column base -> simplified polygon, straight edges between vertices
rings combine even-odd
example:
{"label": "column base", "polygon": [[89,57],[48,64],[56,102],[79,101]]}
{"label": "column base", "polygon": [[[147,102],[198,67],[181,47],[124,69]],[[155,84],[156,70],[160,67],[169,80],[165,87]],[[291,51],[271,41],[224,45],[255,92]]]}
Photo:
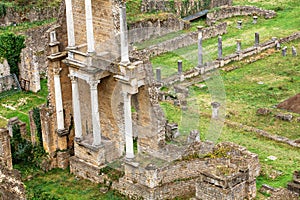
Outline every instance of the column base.
{"label": "column base", "polygon": [[63,137],[69,134],[69,130],[67,129],[57,129],[56,131],[59,137]]}

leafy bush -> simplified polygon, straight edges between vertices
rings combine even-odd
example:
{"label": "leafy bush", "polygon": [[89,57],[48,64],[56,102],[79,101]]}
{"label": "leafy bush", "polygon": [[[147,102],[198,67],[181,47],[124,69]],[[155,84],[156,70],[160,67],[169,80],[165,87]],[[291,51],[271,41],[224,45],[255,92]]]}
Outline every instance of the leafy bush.
{"label": "leafy bush", "polygon": [[37,166],[39,166],[42,160],[45,156],[46,154],[42,146],[41,145],[33,146],[31,142],[23,138],[22,138],[19,125],[14,125],[13,128],[13,136],[11,139],[11,149],[13,162],[14,164],[23,163],[28,163],[33,164]]}
{"label": "leafy bush", "polygon": [[6,58],[10,67],[10,74],[15,73],[17,76],[18,78],[19,73],[18,64],[20,61],[20,54],[22,49],[25,48],[25,44],[24,43],[25,39],[24,36],[20,35],[16,35],[8,32],[9,33],[6,33],[0,34],[0,57],[2,57]]}

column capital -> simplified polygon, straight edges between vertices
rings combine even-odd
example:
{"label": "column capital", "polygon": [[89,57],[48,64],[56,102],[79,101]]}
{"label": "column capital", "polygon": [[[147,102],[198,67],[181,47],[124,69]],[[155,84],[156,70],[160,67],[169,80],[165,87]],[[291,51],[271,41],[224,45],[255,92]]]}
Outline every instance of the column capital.
{"label": "column capital", "polygon": [[63,69],[59,67],[57,68],[53,68],[53,71],[54,75],[59,75],[61,70]]}
{"label": "column capital", "polygon": [[90,80],[86,82],[90,85],[90,89],[92,90],[96,90],[98,85],[100,82],[100,80]]}
{"label": "column capital", "polygon": [[70,78],[72,84],[74,84],[78,82],[78,77],[71,75],[69,75],[69,79]]}

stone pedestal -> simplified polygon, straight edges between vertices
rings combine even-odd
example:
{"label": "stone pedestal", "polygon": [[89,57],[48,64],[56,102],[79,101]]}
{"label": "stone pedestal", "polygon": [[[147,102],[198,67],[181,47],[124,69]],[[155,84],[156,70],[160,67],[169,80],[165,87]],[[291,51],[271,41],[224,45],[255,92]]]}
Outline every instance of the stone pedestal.
{"label": "stone pedestal", "polygon": [[259,45],[259,33],[256,32],[255,35],[255,46],[258,47]]}
{"label": "stone pedestal", "polygon": [[221,60],[222,58],[222,36],[218,36],[218,59]]}
{"label": "stone pedestal", "polygon": [[240,52],[242,48],[241,43],[242,40],[241,39],[237,39],[236,42],[237,47],[236,50],[237,53],[241,53]]}

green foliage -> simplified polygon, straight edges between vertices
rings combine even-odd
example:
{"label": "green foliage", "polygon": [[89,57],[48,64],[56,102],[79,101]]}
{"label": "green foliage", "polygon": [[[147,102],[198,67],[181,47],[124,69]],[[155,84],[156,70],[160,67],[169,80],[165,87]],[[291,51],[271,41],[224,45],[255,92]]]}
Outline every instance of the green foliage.
{"label": "green foliage", "polygon": [[6,5],[4,3],[0,2],[0,18],[3,18],[6,14]]}
{"label": "green foliage", "polygon": [[124,176],[124,171],[118,170],[110,166],[107,166],[100,169],[100,174],[106,174],[111,181],[115,181],[120,180],[118,179]]}
{"label": "green foliage", "polygon": [[40,109],[38,107],[34,107],[33,110],[33,119],[37,129],[37,134],[39,145],[43,146],[42,145],[43,142],[42,137],[42,131],[41,124],[40,113]]}
{"label": "green foliage", "polygon": [[31,162],[32,160],[32,144],[26,140],[22,138],[19,125],[13,125],[13,136],[11,139],[11,149],[13,162],[14,164],[22,162]]}
{"label": "green foliage", "polygon": [[16,164],[25,163],[29,163],[34,165],[39,166],[39,165],[46,154],[42,146],[33,146],[32,143],[25,139],[21,136],[20,129],[19,125],[14,125],[13,128],[13,136],[11,139],[11,148],[13,163]]}
{"label": "green foliage", "polygon": [[20,61],[20,54],[22,49],[25,48],[25,44],[24,43],[25,39],[24,36],[20,35],[16,35],[12,33],[2,33],[4,34],[0,34],[0,57],[2,57],[6,58],[10,67],[10,73],[15,73],[17,76],[18,78],[19,73],[18,64]]}

